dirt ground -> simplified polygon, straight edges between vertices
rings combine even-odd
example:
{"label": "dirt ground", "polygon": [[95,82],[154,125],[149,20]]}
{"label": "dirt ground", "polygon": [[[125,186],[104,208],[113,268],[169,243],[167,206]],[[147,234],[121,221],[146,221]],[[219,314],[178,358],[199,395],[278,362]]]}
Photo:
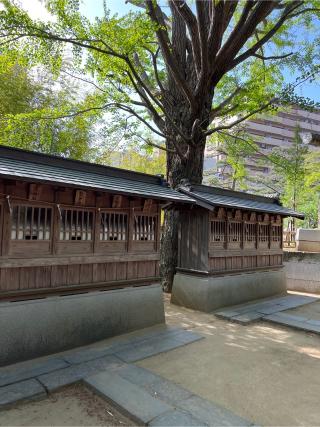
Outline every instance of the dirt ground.
{"label": "dirt ground", "polygon": [[[246,326],[220,320],[211,315],[171,305],[166,297],[166,309],[167,323],[203,333],[206,339],[139,362],[138,364],[167,378],[203,397],[227,408],[258,425],[271,426],[320,426],[320,336],[262,322]],[[320,309],[320,303],[314,303],[315,308]]]}
{"label": "dirt ground", "polygon": [[78,384],[66,388],[51,395],[45,399],[21,404],[7,410],[0,411],[0,426],[124,426],[131,426],[135,424],[123,416],[116,410],[101,398],[89,390],[84,385]]}

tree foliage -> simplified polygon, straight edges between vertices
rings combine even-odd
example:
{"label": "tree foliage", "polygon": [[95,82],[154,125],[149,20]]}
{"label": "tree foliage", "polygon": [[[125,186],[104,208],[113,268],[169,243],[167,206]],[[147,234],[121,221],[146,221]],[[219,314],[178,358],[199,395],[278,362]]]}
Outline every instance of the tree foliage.
{"label": "tree foliage", "polygon": [[[286,148],[278,148],[273,150],[270,156],[270,160],[273,164],[276,172],[282,185],[281,199],[284,205],[305,213],[306,217],[304,224],[309,227],[316,227],[318,220],[318,204],[319,194],[316,187],[320,188],[320,182],[316,182],[319,176],[320,160],[318,157],[318,163],[313,163],[320,154],[311,152],[306,143],[301,137],[299,127],[297,127],[295,133],[295,137],[290,147]],[[311,167],[313,170],[312,174],[308,173]]]}
{"label": "tree foliage", "polygon": [[[167,15],[156,0],[131,1],[137,6],[136,10],[121,18],[106,9],[104,15],[91,22],[80,13],[78,0],[47,0],[46,5],[55,18],[54,22],[33,21],[13,0],[3,0],[5,10],[0,13],[1,37],[6,46],[18,43],[36,61],[49,62],[54,72],[59,72],[66,44],[71,45],[73,50],[73,69],[91,74],[99,88],[90,107],[114,112],[119,109],[131,120],[140,120],[147,129],[166,140],[170,169],[177,169],[194,180],[201,180],[202,170],[200,166],[192,167],[198,157],[202,158],[206,136],[221,130],[227,130],[255,112],[271,106],[282,94],[287,99],[293,96],[296,83],[285,85],[284,70],[291,69],[306,76],[314,76],[318,69],[313,66],[317,61],[319,53],[316,49],[318,41],[319,1],[196,1],[194,7],[183,0],[170,1]],[[299,50],[296,44],[296,34],[299,30],[300,34],[313,31],[314,38],[299,39]],[[175,186],[175,173],[169,170],[169,178]],[[225,120],[236,114],[240,115],[235,122]],[[217,126],[212,120],[222,118],[225,122]]]}
{"label": "tree foliage", "polygon": [[76,88],[69,82],[63,85],[52,77],[45,69],[30,71],[27,59],[16,51],[12,51],[0,54],[0,97],[1,101],[0,112],[0,144],[43,152],[51,154],[57,154],[78,159],[89,159],[93,156],[91,139],[93,135],[93,127],[96,119],[93,115],[89,116],[76,115],[71,118],[59,118],[64,109],[78,108],[87,101],[76,100]]}

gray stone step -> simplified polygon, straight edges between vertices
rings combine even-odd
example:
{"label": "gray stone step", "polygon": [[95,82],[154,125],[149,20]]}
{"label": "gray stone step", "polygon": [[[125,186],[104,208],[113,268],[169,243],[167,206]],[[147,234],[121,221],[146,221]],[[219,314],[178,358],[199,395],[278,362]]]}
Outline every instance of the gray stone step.
{"label": "gray stone step", "polygon": [[146,425],[160,415],[173,410],[173,407],[147,393],[143,388],[136,385],[125,379],[113,372],[104,371],[105,372],[86,378],[84,382],[95,391],[118,408],[130,418],[135,421]]}
{"label": "gray stone step", "polygon": [[28,400],[47,396],[44,388],[37,380],[33,379],[29,379],[18,383],[8,385],[0,388],[0,409],[4,408],[10,405],[26,400]]}
{"label": "gray stone step", "polygon": [[190,426],[209,426],[205,423],[192,416],[189,412],[177,409],[173,410],[161,415],[156,418],[150,422],[149,426],[165,427],[165,426],[169,427],[174,426],[181,427],[181,426],[185,427]]}
{"label": "gray stone step", "polygon": [[194,395],[180,402],[179,403],[179,408],[183,409],[191,413],[193,417],[210,426],[216,427],[225,426],[249,426],[253,424],[238,416],[224,408],[218,405],[204,399],[198,396]]}
{"label": "gray stone step", "polygon": [[63,360],[58,358],[50,358],[50,359],[41,361],[33,360],[34,361],[23,362],[12,366],[0,368],[0,387],[6,385],[18,382],[57,370],[68,367],[70,365]]}
{"label": "gray stone step", "polygon": [[119,367],[122,363],[119,359],[114,356],[110,355],[102,358],[83,363],[70,366],[70,367],[58,370],[51,373],[39,376],[38,379],[45,387],[50,393],[62,387],[67,385],[72,384],[98,372]]}

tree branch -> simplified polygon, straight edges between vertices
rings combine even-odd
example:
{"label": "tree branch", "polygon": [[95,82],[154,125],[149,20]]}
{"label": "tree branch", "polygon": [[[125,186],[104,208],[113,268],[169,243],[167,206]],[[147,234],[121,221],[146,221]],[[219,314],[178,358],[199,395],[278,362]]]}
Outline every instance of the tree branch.
{"label": "tree branch", "polygon": [[293,53],[293,52],[290,53],[277,56],[266,56],[255,53],[251,56],[253,56],[262,60],[272,60],[283,59],[288,57],[294,54]]}
{"label": "tree branch", "polygon": [[295,10],[303,4],[303,1],[293,1],[287,5],[283,12],[281,16],[271,30],[266,34],[256,43],[249,49],[245,52],[234,59],[228,67],[226,71],[229,71],[249,57],[255,54],[257,50],[263,46],[267,42],[268,42],[279,29],[283,24],[286,20],[290,18],[290,13]]}
{"label": "tree branch", "polygon": [[171,44],[165,27],[164,22],[160,22],[157,12],[159,8],[158,4],[156,4],[156,9],[154,6],[154,0],[147,0],[146,2],[149,16],[153,22],[157,25],[156,34],[159,42],[163,57],[167,66],[171,73],[171,74],[177,85],[188,101],[192,109],[194,108],[195,100],[190,89],[187,84],[185,79],[180,73],[179,68],[177,64],[175,59],[171,53]]}
{"label": "tree branch", "polygon": [[200,48],[199,30],[197,20],[192,11],[184,0],[172,0],[173,5],[183,19],[187,26],[190,36],[193,56],[195,63],[195,68],[198,76],[200,72],[201,67]]}
{"label": "tree branch", "polygon": [[259,108],[238,119],[231,123],[227,125],[218,126],[205,132],[205,135],[208,136],[216,132],[227,129],[230,129],[246,120],[250,117],[264,110],[269,106],[278,100],[276,99],[278,98],[274,98],[270,100],[270,101]]}

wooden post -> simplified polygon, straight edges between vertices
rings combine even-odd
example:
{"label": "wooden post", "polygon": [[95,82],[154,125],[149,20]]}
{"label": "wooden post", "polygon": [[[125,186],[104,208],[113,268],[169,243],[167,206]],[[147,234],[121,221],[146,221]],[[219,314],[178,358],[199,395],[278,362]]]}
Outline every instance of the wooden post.
{"label": "wooden post", "polygon": [[100,208],[97,208],[93,214],[94,215],[93,222],[93,252],[99,252],[100,234],[101,216],[100,212]]}
{"label": "wooden post", "polygon": [[156,237],[155,248],[156,252],[159,252],[160,250],[161,231],[161,209],[159,203],[157,209],[158,214],[156,218],[156,227],[155,234],[156,232],[155,239]]}
{"label": "wooden post", "polygon": [[130,201],[130,206],[128,222],[128,235],[127,250],[128,252],[132,252],[133,242],[133,235],[134,217],[134,201]]}
{"label": "wooden post", "polygon": [[53,206],[52,213],[52,232],[51,245],[52,243],[51,251],[52,255],[57,253],[57,243],[59,239],[60,218],[60,212],[58,208],[59,199],[58,198],[59,189],[55,188],[54,191],[54,201],[55,205]]}

